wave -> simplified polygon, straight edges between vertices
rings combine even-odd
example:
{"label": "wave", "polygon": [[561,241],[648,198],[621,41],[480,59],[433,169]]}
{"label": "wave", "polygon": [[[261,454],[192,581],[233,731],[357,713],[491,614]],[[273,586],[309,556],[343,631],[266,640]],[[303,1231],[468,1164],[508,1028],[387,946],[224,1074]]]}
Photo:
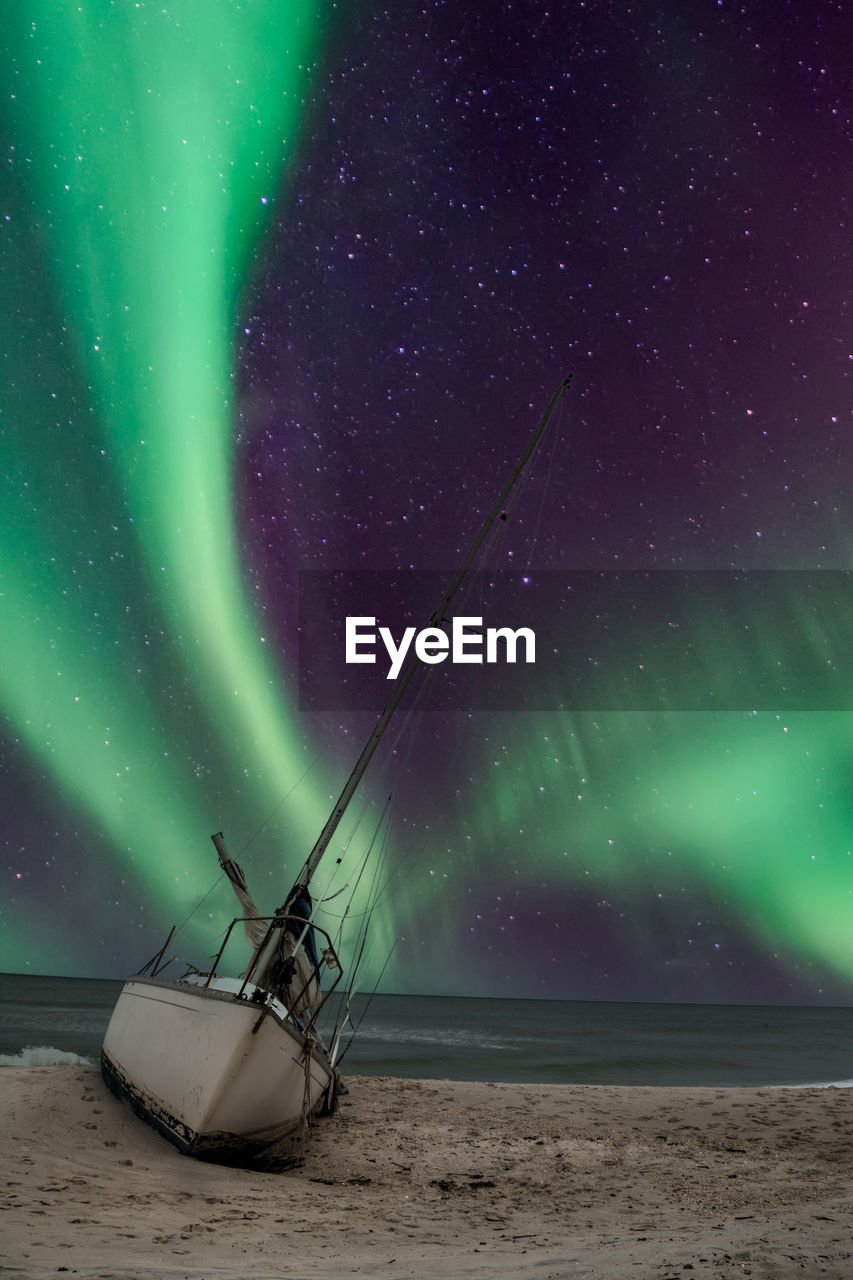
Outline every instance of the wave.
{"label": "wave", "polygon": [[484,1032],[432,1026],[420,1028],[365,1024],[359,1031],[358,1038],[363,1042],[401,1044],[423,1044],[465,1049],[502,1051],[520,1048],[523,1042],[511,1036],[502,1036]]}
{"label": "wave", "polygon": [[43,1046],[26,1046],[16,1054],[0,1054],[0,1067],[40,1067],[74,1065],[90,1066],[95,1065],[92,1059],[73,1052],[61,1050],[54,1047],[41,1045]]}
{"label": "wave", "polygon": [[853,1080],[849,1079],[826,1082],[812,1082],[801,1084],[787,1084],[770,1086],[770,1087],[782,1089],[804,1089],[827,1088],[853,1088]]}

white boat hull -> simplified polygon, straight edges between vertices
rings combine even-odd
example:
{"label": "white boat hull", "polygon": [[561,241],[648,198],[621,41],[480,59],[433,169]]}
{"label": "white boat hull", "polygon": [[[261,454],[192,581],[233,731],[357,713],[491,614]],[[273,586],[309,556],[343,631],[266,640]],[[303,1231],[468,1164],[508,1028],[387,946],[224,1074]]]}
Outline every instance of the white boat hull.
{"label": "white boat hull", "polygon": [[306,1115],[331,1100],[336,1074],[321,1043],[281,1016],[285,1011],[277,1004],[266,1013],[262,1005],[228,990],[201,987],[197,982],[138,977],[126,981],[107,1030],[102,1051],[102,1073],[111,1090],[186,1154],[222,1160],[249,1158],[298,1128]]}

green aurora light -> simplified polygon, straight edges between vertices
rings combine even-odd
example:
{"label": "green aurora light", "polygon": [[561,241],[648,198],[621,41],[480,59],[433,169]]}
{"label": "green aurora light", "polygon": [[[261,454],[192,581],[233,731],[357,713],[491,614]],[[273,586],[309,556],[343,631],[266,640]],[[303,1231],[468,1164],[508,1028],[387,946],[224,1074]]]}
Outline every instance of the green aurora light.
{"label": "green aurora light", "polygon": [[[210,855],[203,838],[215,813],[244,831],[305,771],[305,756],[243,582],[233,519],[233,336],[246,275],[297,138],[300,96],[322,35],[314,5],[181,0],[168,6],[28,3],[5,20],[13,86],[7,125],[17,181],[5,231],[6,279],[16,288],[4,311],[3,465],[9,495],[0,512],[4,556],[2,700],[15,732],[59,788],[171,912],[189,907],[210,875]],[[0,965],[15,969],[34,946],[33,922],[19,916],[6,928]],[[324,810],[309,787],[291,800],[290,815],[303,846],[315,832]],[[68,963],[61,932],[42,964]],[[240,782],[223,815],[221,793],[230,777]]]}

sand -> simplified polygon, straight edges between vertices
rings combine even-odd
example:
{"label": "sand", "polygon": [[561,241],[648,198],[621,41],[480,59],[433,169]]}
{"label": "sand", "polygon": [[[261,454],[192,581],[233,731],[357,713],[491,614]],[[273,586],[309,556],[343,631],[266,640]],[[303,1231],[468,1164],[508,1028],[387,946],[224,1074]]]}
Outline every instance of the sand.
{"label": "sand", "polygon": [[0,1072],[2,1188],[0,1275],[35,1277],[177,1277],[269,1280],[273,1277],[373,1278],[428,1277],[676,1277],[853,1278],[853,1089],[679,1089],[510,1085],[352,1077],[338,1117],[315,1124],[298,1167],[257,1170],[238,1170],[186,1159],[109,1095],[94,1067],[5,1068]]}

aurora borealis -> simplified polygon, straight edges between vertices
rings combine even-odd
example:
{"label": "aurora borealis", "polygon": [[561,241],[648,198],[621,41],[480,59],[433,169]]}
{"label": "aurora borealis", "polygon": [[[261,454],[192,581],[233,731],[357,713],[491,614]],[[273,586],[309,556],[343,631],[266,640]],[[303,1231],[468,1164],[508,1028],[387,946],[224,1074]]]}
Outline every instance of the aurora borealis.
{"label": "aurora borealis", "polygon": [[[280,698],[269,694],[279,681],[252,616],[234,535],[232,457],[233,407],[231,343],[237,297],[296,130],[301,63],[316,51],[318,19],[309,6],[292,6],[284,22],[266,5],[246,16],[224,2],[205,11],[191,4],[171,13],[143,6],[38,7],[8,35],[16,89],[9,113],[15,163],[22,152],[18,209],[7,220],[7,272],[19,280],[15,309],[7,315],[6,473],[14,505],[4,504],[6,562],[4,703],[17,738],[61,794],[93,827],[80,840],[103,848],[81,853],[85,866],[69,868],[66,832],[55,837],[63,847],[53,868],[69,906],[79,900],[68,873],[90,882],[117,874],[156,904],[175,894],[183,915],[184,889],[205,866],[197,824],[211,808],[211,780],[226,768],[244,802],[259,803],[272,776],[293,781],[303,770],[302,747]],[[12,937],[6,965],[12,966],[23,941]],[[45,938],[48,965],[63,960]]]}
{"label": "aurora borealis", "polygon": [[[849,13],[833,2],[567,5],[338,7],[265,1],[55,4],[26,0],[4,24],[0,413],[2,592],[3,969],[118,976],[147,958],[217,879],[209,833],[222,828],[259,902],[277,906],[323,822],[371,719],[298,711],[299,570],[453,569],[554,387],[574,373],[560,434],[543,451],[495,551],[496,568],[547,570],[819,570],[851,568],[851,326]],[[733,711],[429,712],[390,781],[399,815],[388,855],[394,870],[373,926],[373,973],[399,934],[383,990],[598,998],[849,1002],[853,993],[853,712],[765,707]],[[187,947],[204,947],[232,909],[221,884],[182,930]],[[724,680],[739,659],[709,612],[701,679]],[[756,624],[756,643],[771,655],[786,624],[775,603]],[[366,790],[378,812],[387,778],[375,776]],[[812,627],[813,652],[820,660],[828,637]],[[790,625],[810,627],[793,598]]]}

